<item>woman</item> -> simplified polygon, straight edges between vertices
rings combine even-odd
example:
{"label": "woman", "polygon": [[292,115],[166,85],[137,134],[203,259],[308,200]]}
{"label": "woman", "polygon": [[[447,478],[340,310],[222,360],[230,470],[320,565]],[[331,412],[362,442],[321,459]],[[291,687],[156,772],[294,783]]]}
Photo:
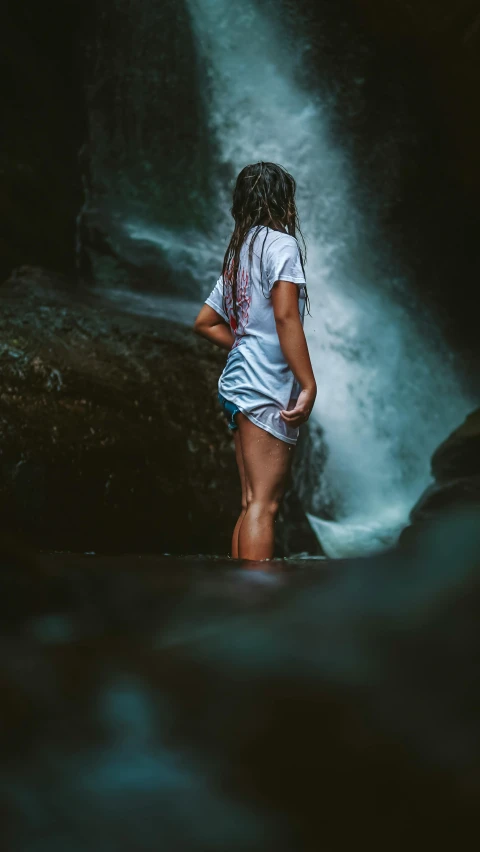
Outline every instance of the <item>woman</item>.
{"label": "woman", "polygon": [[242,486],[242,509],[232,536],[232,557],[253,560],[269,559],[273,556],[275,519],[284,490],[300,425],[308,421],[316,396],[316,385],[303,328],[304,310],[308,300],[304,270],[304,260],[295,235],[299,227],[295,198],[296,180],[282,167],[267,161],[244,167],[236,179],[231,211],[236,224],[224,257],[222,273],[194,323],[195,332],[230,352],[218,384],[219,400],[234,436],[237,462]]}

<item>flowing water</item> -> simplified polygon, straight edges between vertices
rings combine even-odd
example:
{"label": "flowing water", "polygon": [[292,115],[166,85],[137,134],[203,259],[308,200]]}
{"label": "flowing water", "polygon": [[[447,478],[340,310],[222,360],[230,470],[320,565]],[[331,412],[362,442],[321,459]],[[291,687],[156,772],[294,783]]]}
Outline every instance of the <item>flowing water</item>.
{"label": "flowing water", "polygon": [[[305,85],[302,68],[308,61],[308,41],[292,43],[275,14],[277,4],[233,3],[228,0],[187,0],[197,53],[200,59],[203,108],[210,141],[217,153],[216,202],[211,214],[208,237],[194,229],[171,232],[139,214],[124,218],[122,226],[133,246],[158,248],[178,273],[187,272],[198,281],[199,305],[215,283],[231,228],[230,203],[232,184],[224,175],[234,176],[247,163],[265,159],[283,164],[297,179],[297,202],[308,251],[306,271],[312,314],[304,324],[319,388],[313,416],[322,425],[328,460],[318,475],[314,504],[335,506],[335,521],[309,514],[309,519],[326,553],[334,557],[372,552],[392,544],[407,521],[410,508],[430,480],[429,461],[432,451],[474,406],[462,393],[453,358],[433,322],[419,305],[400,269],[392,268],[368,205],[360,200],[356,176],[348,156],[331,133],[328,109],[320,94]],[[164,302],[136,293],[134,309],[165,312]],[[186,322],[191,321],[192,303],[185,304]],[[115,298],[127,298],[124,291],[115,291]],[[176,311],[182,313],[182,300],[176,300]]]}

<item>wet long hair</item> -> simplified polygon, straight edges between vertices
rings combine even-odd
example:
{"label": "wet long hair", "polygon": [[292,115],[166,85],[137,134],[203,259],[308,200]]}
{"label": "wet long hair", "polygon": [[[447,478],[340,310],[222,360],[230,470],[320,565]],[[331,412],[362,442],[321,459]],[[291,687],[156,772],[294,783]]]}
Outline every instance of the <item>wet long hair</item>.
{"label": "wet long hair", "polygon": [[[256,228],[249,245],[249,261],[251,265],[254,244],[263,224],[273,229],[285,232],[296,238],[298,232],[302,241],[302,248],[299,244],[300,260],[304,274],[307,255],[305,241],[300,228],[298,213],[295,202],[296,182],[292,175],[283,167],[274,163],[264,161],[245,166],[238,175],[233,192],[232,215],[235,221],[235,226],[225,254],[222,269],[223,293],[224,309],[228,316],[226,293],[227,283],[232,289],[232,303],[235,319],[238,323],[237,287],[238,283],[240,252],[247,233],[252,227]],[[263,241],[260,260],[260,268],[262,271],[263,251],[268,232],[265,228],[265,237]],[[310,304],[306,286],[305,285],[306,308],[309,314]]]}

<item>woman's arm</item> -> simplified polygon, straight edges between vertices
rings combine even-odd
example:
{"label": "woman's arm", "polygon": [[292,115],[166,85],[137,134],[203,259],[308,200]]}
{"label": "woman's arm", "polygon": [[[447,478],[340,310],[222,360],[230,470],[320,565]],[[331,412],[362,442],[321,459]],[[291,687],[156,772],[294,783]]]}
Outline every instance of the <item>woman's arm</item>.
{"label": "woman's arm", "polygon": [[302,389],[295,408],[289,411],[281,411],[282,418],[292,426],[297,427],[307,421],[315,401],[317,390],[306,339],[300,318],[298,303],[299,292],[298,285],[292,282],[278,280],[274,283],[271,293],[276,326],[281,348],[289,366]]}
{"label": "woman's arm", "polygon": [[195,321],[193,328],[195,332],[221,348],[230,350],[234,341],[234,336],[229,326],[225,321],[210,305],[204,304],[199,313]]}

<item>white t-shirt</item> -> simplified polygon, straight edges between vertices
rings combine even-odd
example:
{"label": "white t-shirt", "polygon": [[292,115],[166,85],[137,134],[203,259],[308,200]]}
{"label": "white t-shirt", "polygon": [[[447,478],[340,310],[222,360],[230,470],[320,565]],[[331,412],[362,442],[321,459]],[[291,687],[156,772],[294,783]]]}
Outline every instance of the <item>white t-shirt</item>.
{"label": "white t-shirt", "polygon": [[[271,289],[277,280],[291,281],[299,286],[299,314],[303,326],[305,306],[305,278],[302,270],[298,241],[291,235],[262,226],[254,242],[251,266],[249,262],[249,245],[257,227],[248,231],[241,249],[237,289],[238,327],[234,319],[231,283],[226,282],[226,313],[224,309],[222,275],[218,279],[215,287],[206,301],[230,325],[235,337],[234,341],[218,383],[218,389],[225,398],[234,403],[251,421],[285,442],[296,444],[299,428],[292,428],[280,417],[280,411],[292,407],[300,392],[300,388],[282,352],[276,327],[271,297]],[[259,266],[263,247],[262,272]]]}

